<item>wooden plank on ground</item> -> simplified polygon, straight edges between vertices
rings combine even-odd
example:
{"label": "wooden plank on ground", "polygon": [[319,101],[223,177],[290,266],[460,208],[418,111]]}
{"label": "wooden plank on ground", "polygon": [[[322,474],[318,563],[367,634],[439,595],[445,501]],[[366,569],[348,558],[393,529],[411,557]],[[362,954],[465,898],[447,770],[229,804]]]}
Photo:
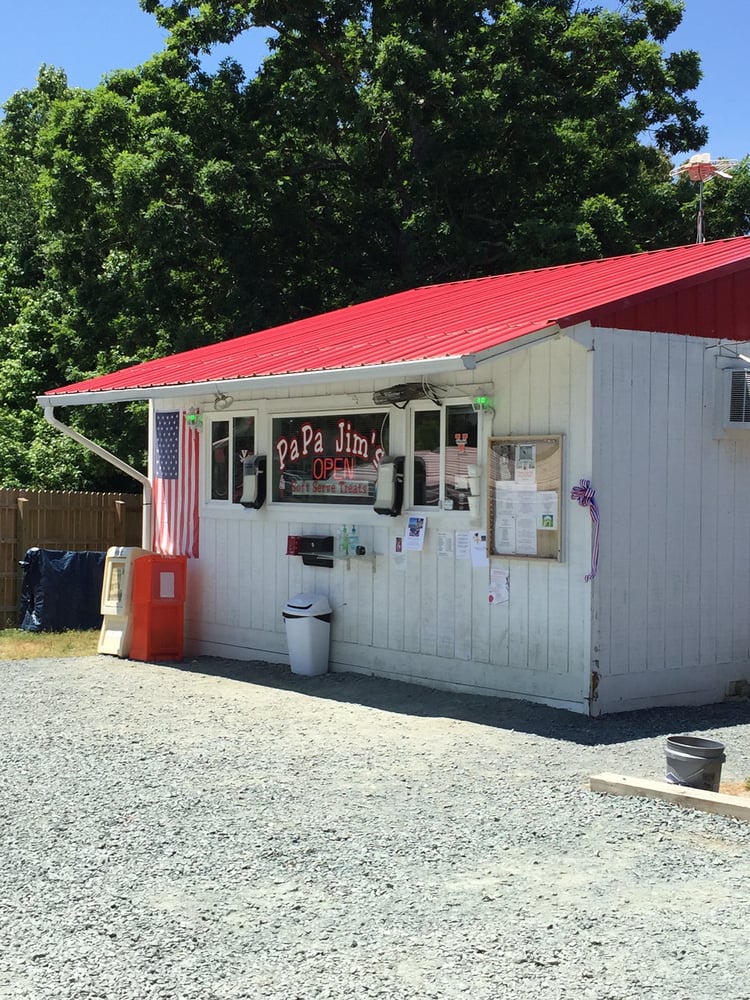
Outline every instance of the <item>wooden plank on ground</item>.
{"label": "wooden plank on ground", "polygon": [[638,796],[662,800],[684,807],[743,820],[750,821],[750,797],[737,796],[691,788],[654,780],[630,778],[610,773],[603,773],[589,777],[589,788],[594,792],[622,795]]}

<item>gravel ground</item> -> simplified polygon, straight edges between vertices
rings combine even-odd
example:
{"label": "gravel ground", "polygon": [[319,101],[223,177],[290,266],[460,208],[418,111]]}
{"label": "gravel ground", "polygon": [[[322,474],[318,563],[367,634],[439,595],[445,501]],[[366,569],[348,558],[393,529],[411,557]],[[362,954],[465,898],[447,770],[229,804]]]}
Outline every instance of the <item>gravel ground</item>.
{"label": "gravel ground", "polygon": [[665,735],[692,732],[727,744],[723,779],[750,776],[750,703],[743,700],[703,709],[655,710],[592,720],[526,703],[455,695],[350,674],[301,679],[280,666],[201,660],[179,667],[94,658],[1,663],[0,714],[5,728],[0,782],[0,999],[190,1000],[352,998],[375,1000],[538,998],[588,1000],[737,1000],[750,998],[748,959],[750,825],[653,801],[588,792],[585,778],[600,771],[662,779]]}

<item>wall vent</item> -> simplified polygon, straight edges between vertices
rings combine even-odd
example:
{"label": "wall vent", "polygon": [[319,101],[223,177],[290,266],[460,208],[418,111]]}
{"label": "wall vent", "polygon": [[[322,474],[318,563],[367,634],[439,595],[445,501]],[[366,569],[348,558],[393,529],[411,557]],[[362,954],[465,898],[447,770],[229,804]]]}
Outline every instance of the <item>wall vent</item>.
{"label": "wall vent", "polygon": [[733,428],[745,428],[750,429],[750,369],[735,370],[727,370],[729,383],[728,403],[726,427]]}

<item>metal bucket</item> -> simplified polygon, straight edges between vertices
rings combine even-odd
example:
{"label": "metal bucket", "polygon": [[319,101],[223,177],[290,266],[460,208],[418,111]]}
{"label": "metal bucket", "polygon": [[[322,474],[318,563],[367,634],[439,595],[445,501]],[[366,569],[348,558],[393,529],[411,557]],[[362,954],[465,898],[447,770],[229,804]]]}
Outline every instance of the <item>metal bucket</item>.
{"label": "metal bucket", "polygon": [[666,737],[666,778],[667,782],[684,786],[717,792],[720,786],[722,764],[726,760],[724,744],[717,741],[695,737],[679,735]]}

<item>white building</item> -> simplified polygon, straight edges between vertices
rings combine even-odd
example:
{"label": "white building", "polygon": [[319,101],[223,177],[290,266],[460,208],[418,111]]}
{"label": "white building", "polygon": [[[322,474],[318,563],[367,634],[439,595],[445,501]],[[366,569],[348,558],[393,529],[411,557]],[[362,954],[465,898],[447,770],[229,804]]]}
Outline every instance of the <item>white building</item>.
{"label": "white building", "polygon": [[[145,541],[163,552],[190,552],[185,641],[190,652],[242,659],[288,660],[282,607],[297,592],[324,594],[333,606],[330,667],[476,693],[524,698],[595,715],[646,706],[719,701],[750,676],[750,365],[740,356],[750,337],[750,239],[737,239],[418,289],[97,377],[39,398],[54,423],[53,407],[141,399],[151,402],[151,461],[144,494],[156,487],[153,529],[147,520]],[[399,515],[376,514],[372,504],[380,455],[404,458],[404,501]],[[267,495],[260,507],[242,506],[244,457],[265,455]],[[570,495],[582,480],[591,482],[600,516],[598,570],[592,580],[593,510]],[[334,558],[293,555],[298,537],[333,538]],[[173,511],[165,520],[169,489],[176,489],[189,516],[182,533]],[[182,447],[179,472],[165,468],[166,432]],[[361,555],[343,553],[340,535],[355,526]],[[408,532],[423,517],[423,533]]]}

